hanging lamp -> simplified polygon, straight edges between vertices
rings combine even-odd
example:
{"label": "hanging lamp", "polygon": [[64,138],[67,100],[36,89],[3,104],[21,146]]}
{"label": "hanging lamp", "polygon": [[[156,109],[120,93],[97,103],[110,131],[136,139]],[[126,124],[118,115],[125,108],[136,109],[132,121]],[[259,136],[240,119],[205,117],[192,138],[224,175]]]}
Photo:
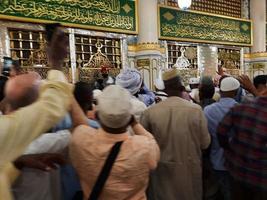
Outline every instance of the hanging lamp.
{"label": "hanging lamp", "polygon": [[178,0],[178,6],[181,8],[179,9],[186,10],[191,6],[192,2],[192,0]]}

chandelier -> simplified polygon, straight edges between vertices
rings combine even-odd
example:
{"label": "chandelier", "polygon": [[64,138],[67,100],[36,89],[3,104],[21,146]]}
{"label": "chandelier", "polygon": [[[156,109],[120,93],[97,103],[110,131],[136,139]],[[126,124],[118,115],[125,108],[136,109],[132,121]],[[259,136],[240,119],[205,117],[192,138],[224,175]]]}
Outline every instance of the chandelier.
{"label": "chandelier", "polygon": [[186,10],[191,6],[192,2],[192,0],[178,0],[178,6],[181,8],[179,9]]}

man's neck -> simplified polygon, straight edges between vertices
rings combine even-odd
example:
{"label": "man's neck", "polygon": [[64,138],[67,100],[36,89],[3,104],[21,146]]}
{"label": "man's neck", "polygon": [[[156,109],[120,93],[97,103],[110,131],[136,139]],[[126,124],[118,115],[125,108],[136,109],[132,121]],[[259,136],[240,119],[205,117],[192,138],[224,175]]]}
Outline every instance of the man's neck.
{"label": "man's neck", "polygon": [[182,93],[175,91],[164,91],[168,96],[169,97],[180,97],[181,98],[182,97]]}
{"label": "man's neck", "polygon": [[106,132],[110,134],[114,134],[114,135],[118,134],[122,134],[127,132],[127,129],[123,128],[116,129],[116,130],[112,128],[105,127],[104,128],[102,124],[102,129]]}

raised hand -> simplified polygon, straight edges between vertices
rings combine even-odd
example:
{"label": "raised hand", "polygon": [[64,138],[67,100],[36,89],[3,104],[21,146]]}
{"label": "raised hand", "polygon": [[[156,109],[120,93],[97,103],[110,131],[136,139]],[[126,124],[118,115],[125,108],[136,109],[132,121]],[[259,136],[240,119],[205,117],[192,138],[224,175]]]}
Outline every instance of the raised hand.
{"label": "raised hand", "polygon": [[242,87],[249,92],[256,96],[258,96],[258,94],[257,90],[253,84],[252,82],[247,75],[241,75],[236,79],[238,79]]}
{"label": "raised hand", "polygon": [[18,159],[14,161],[14,164],[17,169],[29,168],[38,169],[44,171],[49,171],[53,169],[57,169],[57,165],[64,165],[66,162],[62,154],[55,154],[45,153],[43,154],[24,155],[23,155],[18,158]]}
{"label": "raised hand", "polygon": [[64,59],[67,57],[68,51],[68,39],[67,35],[63,32],[61,28],[57,28],[57,29],[53,35],[52,39],[50,43],[48,43],[47,51],[49,66],[53,68],[54,69],[61,70],[62,67],[64,63]]}

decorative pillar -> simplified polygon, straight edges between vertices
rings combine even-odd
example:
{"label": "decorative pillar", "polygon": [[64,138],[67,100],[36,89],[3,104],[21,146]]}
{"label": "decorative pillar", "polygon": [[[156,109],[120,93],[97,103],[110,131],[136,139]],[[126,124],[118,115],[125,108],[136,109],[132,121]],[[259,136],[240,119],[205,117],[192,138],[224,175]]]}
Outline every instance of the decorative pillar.
{"label": "decorative pillar", "polygon": [[253,23],[253,41],[254,43],[251,49],[251,54],[245,54],[244,59],[244,72],[252,78],[256,76],[257,75],[267,73],[267,63],[266,42],[266,0],[250,0],[250,16]]}
{"label": "decorative pillar", "polygon": [[71,77],[72,83],[75,83],[77,79],[77,72],[76,55],[75,38],[74,29],[70,28],[68,29],[69,31],[69,42],[70,46],[69,47],[70,53],[71,69],[70,67],[71,71]]}
{"label": "decorative pillar", "polygon": [[137,43],[134,47],[129,46],[128,49],[130,53],[128,54],[135,57],[135,61],[134,64],[136,68],[140,70],[144,78],[145,83],[151,90],[154,85],[154,80],[156,79],[158,72],[165,63],[161,61],[165,59],[165,49],[164,44],[159,44],[158,37],[158,0],[139,0],[138,7],[139,29],[139,34],[137,39]]}
{"label": "decorative pillar", "polygon": [[252,54],[253,53],[258,52],[265,52],[266,50],[266,0],[251,0],[250,3],[250,15],[253,22],[253,39],[254,43],[251,49]]}
{"label": "decorative pillar", "polygon": [[0,42],[0,61],[1,63],[1,59],[5,56],[11,57],[10,47],[9,38],[8,30],[6,26],[0,25],[0,37],[1,35]]}
{"label": "decorative pillar", "polygon": [[145,43],[149,42],[156,43],[158,42],[158,33],[157,20],[158,16],[157,13],[157,9],[158,1],[156,0],[142,0],[138,2],[138,8],[139,28],[138,43]]}

